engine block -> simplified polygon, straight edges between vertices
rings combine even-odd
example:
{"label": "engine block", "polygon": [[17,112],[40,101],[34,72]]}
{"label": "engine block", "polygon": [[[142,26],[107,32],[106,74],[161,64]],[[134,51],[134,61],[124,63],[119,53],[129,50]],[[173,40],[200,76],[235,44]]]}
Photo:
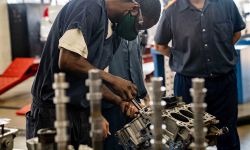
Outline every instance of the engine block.
{"label": "engine block", "polygon": [[[179,150],[188,149],[190,145],[193,140],[192,134],[191,134],[194,126],[193,121],[193,113],[191,108],[191,104],[186,104],[182,102],[177,102],[178,98],[173,97],[169,98],[162,98],[167,104],[165,108],[162,112],[163,128],[163,139],[164,149]],[[152,149],[150,140],[152,139],[151,125],[152,115],[152,111],[149,107],[145,107],[140,110],[140,115],[122,128],[122,129],[116,132],[116,136],[117,136],[119,140],[119,144],[120,144],[126,149],[140,149],[138,150]],[[204,124],[207,129],[206,141],[210,146],[216,144],[217,137],[224,133],[226,128],[220,129],[219,130],[216,126],[219,122],[216,117],[210,114],[205,112],[203,117],[204,121]]]}

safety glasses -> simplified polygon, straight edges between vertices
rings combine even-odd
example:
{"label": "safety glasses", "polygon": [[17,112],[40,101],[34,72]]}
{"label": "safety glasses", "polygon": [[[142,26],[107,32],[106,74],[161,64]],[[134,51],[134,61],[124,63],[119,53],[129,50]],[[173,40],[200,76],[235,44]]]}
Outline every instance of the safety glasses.
{"label": "safety glasses", "polygon": [[[139,10],[137,11],[139,11],[138,18],[138,23],[141,25],[143,25],[144,22],[141,9],[139,6]],[[132,2],[133,2],[140,5],[136,0],[132,0]]]}

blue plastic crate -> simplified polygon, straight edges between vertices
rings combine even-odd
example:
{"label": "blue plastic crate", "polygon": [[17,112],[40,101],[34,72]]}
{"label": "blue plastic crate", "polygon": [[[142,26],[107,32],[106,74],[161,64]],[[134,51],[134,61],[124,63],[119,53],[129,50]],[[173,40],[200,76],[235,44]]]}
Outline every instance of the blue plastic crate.
{"label": "blue plastic crate", "polygon": [[250,63],[248,60],[250,57],[250,48],[248,50],[248,48],[250,45],[250,39],[242,39],[237,42],[236,46],[235,46],[238,57],[236,67],[237,75],[236,73],[237,79],[238,97],[238,103],[241,104],[250,101],[250,88],[248,85],[250,84],[248,83],[250,80],[250,71],[249,73],[250,67]]}
{"label": "blue plastic crate", "polygon": [[156,49],[151,48],[151,54],[153,58],[154,66],[154,77],[163,77],[163,85],[165,85],[165,76],[164,61],[164,56],[162,54],[155,50]]}

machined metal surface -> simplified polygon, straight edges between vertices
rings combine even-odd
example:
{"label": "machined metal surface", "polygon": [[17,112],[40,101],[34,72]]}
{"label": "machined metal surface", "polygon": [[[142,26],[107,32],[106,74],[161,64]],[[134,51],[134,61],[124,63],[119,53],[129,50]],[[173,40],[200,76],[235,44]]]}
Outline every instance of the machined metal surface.
{"label": "machined metal surface", "polygon": [[93,150],[93,149],[86,145],[80,145],[78,150]]}
{"label": "machined metal surface", "polygon": [[193,130],[192,134],[194,138],[194,141],[191,146],[193,150],[205,150],[207,146],[207,144],[205,140],[205,136],[207,131],[207,128],[205,128],[203,120],[203,115],[205,111],[206,107],[206,103],[204,103],[205,95],[207,91],[204,87],[205,81],[204,79],[197,78],[193,78],[195,79],[192,79],[192,87],[190,90],[191,95],[193,99],[193,103],[191,105],[194,116],[193,127],[194,127]]}
{"label": "machined metal surface", "polygon": [[152,112],[149,107],[142,108],[144,109],[139,110],[140,116],[139,116],[131,121],[130,123],[126,125],[120,130],[116,132],[116,136],[117,136],[119,140],[119,144],[122,145],[125,150],[136,149],[142,150],[146,150],[151,148],[151,144],[150,141],[152,138],[152,133],[150,129],[151,124],[150,117],[152,114]]}
{"label": "machined metal surface", "polygon": [[174,78],[175,74],[171,69],[169,65],[169,59],[171,58],[164,56],[164,65],[165,75],[165,79],[166,95],[168,97],[170,97],[174,95]]}
{"label": "machined metal surface", "polygon": [[55,123],[56,133],[55,140],[57,144],[57,149],[60,150],[66,150],[68,145],[68,137],[67,132],[68,122],[66,110],[66,105],[69,101],[69,99],[66,95],[66,90],[69,86],[67,82],[65,82],[65,74],[63,73],[59,73],[54,75],[54,79],[53,88],[55,91],[54,103],[56,108],[56,119]]}
{"label": "machined metal surface", "polygon": [[[166,101],[166,107],[162,110],[161,115],[156,117],[163,119],[162,120],[163,127],[162,132],[162,137],[165,142],[163,145],[163,149],[180,150],[189,148],[190,145],[193,141],[192,130],[194,126],[194,114],[192,110],[191,104],[185,104],[179,101],[179,98],[175,97],[169,97],[167,98],[162,98],[162,100]],[[140,110],[140,116],[139,116],[129,123],[123,128],[116,133],[120,144],[127,150],[133,149],[134,150],[138,149],[139,150],[152,150],[152,145],[150,144],[150,140],[153,139],[153,133],[150,127],[153,121],[153,113],[150,107],[145,107]],[[204,126],[208,129],[207,131],[206,140],[208,143],[208,145],[215,145],[217,137],[224,133],[215,126],[219,122],[216,119],[216,117],[208,113],[204,112],[203,117]],[[174,103],[172,99],[177,99],[175,100],[179,102]],[[175,104],[174,106],[168,103]]]}
{"label": "machined metal surface", "polygon": [[89,86],[89,93],[87,94],[87,98],[90,102],[91,114],[90,118],[91,128],[91,132],[90,134],[92,138],[92,146],[94,150],[102,150],[103,148],[103,134],[102,121],[103,119],[101,113],[101,101],[102,97],[101,88],[102,83],[99,70],[93,69],[95,70],[90,70],[88,74],[89,76],[88,80],[86,80],[86,85]]}
{"label": "machined metal surface", "polygon": [[162,89],[161,91],[162,83],[163,79],[161,78],[152,78],[152,86],[149,88],[151,97],[152,97],[152,102],[151,106],[152,110],[152,125],[151,125],[153,132],[153,138],[151,141],[153,150],[161,150],[163,149],[162,138],[163,140],[162,133],[162,123],[163,121],[161,117],[158,117],[162,115],[162,94]]}
{"label": "machined metal surface", "polygon": [[15,138],[18,131],[18,129],[8,128],[5,127],[5,125],[9,123],[10,119],[3,118],[1,119],[0,117],[0,128],[1,126],[0,131],[0,150],[12,150],[14,145],[14,138]]}
{"label": "machined metal surface", "polygon": [[[72,145],[68,145],[68,136],[67,132],[68,126],[68,122],[66,105],[69,101],[69,99],[66,95],[66,90],[69,86],[69,85],[65,80],[65,74],[63,73],[59,73],[54,75],[54,79],[53,88],[55,91],[54,103],[56,108],[56,119],[55,124],[56,130],[54,129],[46,128],[38,130],[37,135],[38,133],[38,137],[35,137],[26,141],[27,146],[28,150],[74,150],[74,147]],[[96,76],[95,71],[90,71],[91,73],[90,78],[95,80],[88,82],[90,81],[86,81],[92,85],[90,89],[90,91],[95,93],[95,92],[100,90],[100,83],[98,79],[98,84],[95,83],[97,83],[95,79],[100,77],[97,74]],[[93,150],[93,149],[89,147],[86,145],[80,145],[78,149],[81,150]],[[88,98],[94,98],[99,100],[100,96],[93,94],[95,95],[87,95]],[[93,113],[96,107],[92,107],[92,109]],[[98,104],[92,106],[98,106],[99,108],[99,101]],[[100,112],[100,109],[97,108],[97,112]],[[94,150],[99,150],[100,149],[96,149]],[[2,150],[1,148],[0,146],[0,150]],[[99,123],[101,122],[100,120]],[[101,128],[102,130],[102,125]]]}

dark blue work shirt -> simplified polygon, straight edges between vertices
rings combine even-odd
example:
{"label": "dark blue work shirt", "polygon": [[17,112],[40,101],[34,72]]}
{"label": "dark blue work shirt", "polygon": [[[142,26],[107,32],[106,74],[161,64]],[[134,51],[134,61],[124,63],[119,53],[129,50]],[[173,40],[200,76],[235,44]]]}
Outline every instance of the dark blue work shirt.
{"label": "dark blue work shirt", "polygon": [[156,44],[167,45],[171,39],[172,42],[170,61],[170,66],[172,70],[187,76],[204,77],[214,76],[228,73],[229,72],[234,69],[236,62],[236,52],[232,41],[234,33],[240,31],[245,28],[245,24],[243,21],[233,0],[206,0],[204,7],[201,11],[190,4],[189,0],[177,0],[174,4],[164,11],[161,18],[155,38]]}
{"label": "dark blue work shirt", "polygon": [[[59,65],[58,67],[59,51],[60,51],[58,47],[59,40],[64,34],[67,30],[74,29],[80,29],[83,33],[86,44],[88,48],[88,55],[87,59],[91,64],[100,69],[103,69],[107,67],[109,63],[114,52],[113,49],[113,39],[117,39],[112,37],[108,39],[104,39],[107,37],[108,25],[108,19],[106,11],[105,6],[104,0],[72,0],[65,5],[57,17],[53,25],[50,33],[48,37],[47,42],[43,51],[39,68],[32,89],[33,103],[39,105],[51,104],[54,96],[54,89],[53,91],[52,86],[54,79],[54,73],[60,72]],[[66,81],[69,82],[70,87],[67,91],[67,94],[70,98],[70,105],[74,105],[75,107],[84,108],[88,107],[88,103],[86,99],[86,94],[88,91],[88,87],[85,86],[85,81],[87,78],[87,74],[80,77],[72,73],[66,72]]]}
{"label": "dark blue work shirt", "polygon": [[118,76],[122,78],[130,81],[136,85],[138,89],[137,98],[139,98],[143,99],[147,94],[147,92],[145,86],[143,77],[142,62],[142,52],[140,48],[139,41],[138,37],[137,39],[133,40],[134,41],[129,41],[122,39],[120,45],[115,53],[109,66],[109,72],[114,75]]}

